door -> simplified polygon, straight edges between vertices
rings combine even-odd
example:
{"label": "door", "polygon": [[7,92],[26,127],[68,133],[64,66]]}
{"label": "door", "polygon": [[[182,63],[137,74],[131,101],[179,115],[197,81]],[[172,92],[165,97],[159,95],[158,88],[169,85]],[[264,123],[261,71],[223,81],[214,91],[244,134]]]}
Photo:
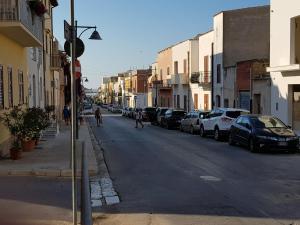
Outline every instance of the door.
{"label": "door", "polygon": [[242,121],[242,125],[240,130],[239,133],[239,137],[240,139],[242,144],[247,145],[248,145],[248,143],[251,133],[251,124],[248,118],[247,117],[243,117]]}
{"label": "door", "polygon": [[204,110],[207,111],[209,110],[209,95],[208,94],[204,94]]}
{"label": "door", "polygon": [[261,114],[261,94],[254,94],[253,99],[253,113],[256,114]]}
{"label": "door", "polygon": [[198,94],[194,94],[194,109],[197,110],[198,110]]}
{"label": "door", "polygon": [[300,85],[294,85],[293,90],[293,129],[299,131],[300,133]]}

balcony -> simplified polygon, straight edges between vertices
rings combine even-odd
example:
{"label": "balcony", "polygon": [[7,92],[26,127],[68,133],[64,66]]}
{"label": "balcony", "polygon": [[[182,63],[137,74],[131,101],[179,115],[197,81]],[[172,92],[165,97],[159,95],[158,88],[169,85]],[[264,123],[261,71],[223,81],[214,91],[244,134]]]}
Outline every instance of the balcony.
{"label": "balcony", "polygon": [[61,62],[62,64],[61,57],[59,54],[53,54],[52,56],[51,54],[50,63],[50,69],[53,70],[60,70],[62,67]]}
{"label": "balcony", "polygon": [[161,85],[159,87],[160,90],[168,90],[172,89],[172,86],[171,79],[166,79],[168,80],[163,80],[161,83]]}
{"label": "balcony", "polygon": [[189,79],[187,74],[175,74],[171,75],[171,84],[174,85],[180,85],[178,84],[184,85],[189,84]]}
{"label": "balcony", "polygon": [[9,0],[11,1],[4,0],[0,0],[0,33],[15,41],[24,47],[41,47],[43,40],[43,33],[42,18],[32,13],[30,8],[26,0]]}
{"label": "balcony", "polygon": [[203,72],[196,72],[191,74],[191,83],[196,83],[200,85],[204,85],[212,83],[211,82],[211,75],[210,71],[204,71],[206,72],[201,71]]}

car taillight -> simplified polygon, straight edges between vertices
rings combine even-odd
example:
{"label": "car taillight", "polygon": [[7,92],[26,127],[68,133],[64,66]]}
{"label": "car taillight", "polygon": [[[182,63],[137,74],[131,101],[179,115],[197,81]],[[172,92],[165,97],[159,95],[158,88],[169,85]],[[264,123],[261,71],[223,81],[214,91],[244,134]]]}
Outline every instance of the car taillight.
{"label": "car taillight", "polygon": [[233,120],[230,118],[226,117],[222,117],[221,120],[223,122],[231,122]]}
{"label": "car taillight", "polygon": [[199,125],[199,119],[197,119],[196,125]]}

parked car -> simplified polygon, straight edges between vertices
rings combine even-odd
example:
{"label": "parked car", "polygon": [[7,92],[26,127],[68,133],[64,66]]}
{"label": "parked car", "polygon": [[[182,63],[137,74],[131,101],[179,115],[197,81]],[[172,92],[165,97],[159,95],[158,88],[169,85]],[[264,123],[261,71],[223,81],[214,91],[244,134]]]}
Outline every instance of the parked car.
{"label": "parked car", "polygon": [[158,107],[156,111],[156,119],[151,123],[153,124],[161,126],[161,118],[164,117],[165,113],[168,109],[167,107]]}
{"label": "parked car", "polygon": [[128,112],[128,107],[124,107],[122,110],[122,116],[126,116],[127,110]]}
{"label": "parked car", "polygon": [[142,120],[146,122],[151,122],[155,120],[156,114],[156,108],[154,107],[147,107],[143,109],[142,112]]}
{"label": "parked car", "polygon": [[109,110],[107,111],[112,111],[113,105],[114,104],[109,104],[107,108]]}
{"label": "parked car", "polygon": [[161,123],[162,127],[166,127],[168,129],[175,128],[179,128],[181,123],[181,120],[185,117],[186,113],[184,110],[168,109],[165,113],[164,117],[161,118]]}
{"label": "parked car", "polygon": [[122,111],[120,107],[121,106],[114,105],[116,106],[112,106],[111,112],[114,113],[122,113]]}
{"label": "parked car", "polygon": [[127,116],[130,118],[134,118],[135,117],[135,113],[134,108],[130,107],[129,107]]}
{"label": "parked car", "polygon": [[200,136],[203,137],[206,135],[213,135],[215,140],[219,140],[223,137],[228,137],[229,130],[232,124],[236,119],[238,117],[243,114],[249,114],[248,110],[232,108],[218,108],[214,110],[213,110],[207,115],[205,119],[202,119],[200,126]]}
{"label": "parked car", "polygon": [[200,124],[202,121],[209,113],[208,111],[194,111],[187,113],[187,114],[182,120],[180,126],[180,131],[191,132],[189,133],[193,134],[200,131]]}
{"label": "parked car", "polygon": [[103,108],[107,109],[108,108],[108,104],[104,103],[100,106]]}
{"label": "parked car", "polygon": [[84,115],[93,114],[94,113],[92,104],[85,104],[84,103],[83,108],[82,114]]}
{"label": "parked car", "polygon": [[294,152],[298,150],[299,146],[299,138],[292,129],[277,118],[273,116],[245,115],[238,117],[231,127],[228,141],[231,146],[237,143],[247,146],[252,152],[256,152],[262,149],[271,149],[288,150]]}

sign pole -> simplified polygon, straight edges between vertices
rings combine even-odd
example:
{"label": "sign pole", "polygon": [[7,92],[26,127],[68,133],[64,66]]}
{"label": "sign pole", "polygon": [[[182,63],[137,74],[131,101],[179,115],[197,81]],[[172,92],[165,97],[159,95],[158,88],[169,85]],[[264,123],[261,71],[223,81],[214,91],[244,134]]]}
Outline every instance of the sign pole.
{"label": "sign pole", "polygon": [[76,174],[76,149],[75,145],[76,125],[76,97],[77,99],[76,93],[76,89],[75,68],[75,60],[76,42],[76,38],[74,12],[74,0],[70,0],[71,16],[71,32],[72,36],[71,41],[72,39],[71,46],[71,153],[72,177],[72,198],[73,220],[73,225],[77,225],[77,195]]}

